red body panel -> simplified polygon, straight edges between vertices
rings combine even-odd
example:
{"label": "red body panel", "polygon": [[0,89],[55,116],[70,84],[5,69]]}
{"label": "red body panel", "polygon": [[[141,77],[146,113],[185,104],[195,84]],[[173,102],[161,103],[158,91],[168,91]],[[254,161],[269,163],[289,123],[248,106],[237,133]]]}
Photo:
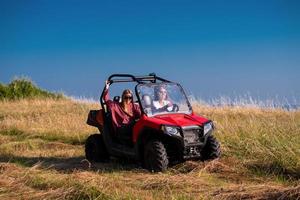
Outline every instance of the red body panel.
{"label": "red body panel", "polygon": [[194,113],[190,114],[167,114],[150,117],[143,115],[135,125],[133,129],[133,142],[135,143],[137,140],[140,132],[141,132],[144,127],[149,127],[158,130],[160,129],[161,125],[168,125],[182,127],[187,126],[198,125],[202,125],[209,120],[203,117],[196,115]]}

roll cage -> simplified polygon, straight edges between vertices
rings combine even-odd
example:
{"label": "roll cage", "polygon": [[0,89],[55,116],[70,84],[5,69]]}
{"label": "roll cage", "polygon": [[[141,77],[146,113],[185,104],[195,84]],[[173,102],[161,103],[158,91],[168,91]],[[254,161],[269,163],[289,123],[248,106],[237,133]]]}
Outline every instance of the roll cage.
{"label": "roll cage", "polygon": [[[110,85],[114,83],[115,83],[136,82],[137,84],[150,83],[157,83],[157,81],[169,83],[171,83],[171,81],[165,79],[158,76],[157,77],[155,73],[151,73],[147,76],[136,76],[129,74],[114,74],[110,76],[109,75],[108,81]],[[106,112],[107,112],[105,105],[106,105],[105,101],[103,99],[104,94],[105,90],[105,85],[104,87],[100,97],[100,101],[102,109]],[[139,105],[140,103],[140,99],[138,94],[137,96],[137,89],[135,86],[135,93],[138,99]]]}

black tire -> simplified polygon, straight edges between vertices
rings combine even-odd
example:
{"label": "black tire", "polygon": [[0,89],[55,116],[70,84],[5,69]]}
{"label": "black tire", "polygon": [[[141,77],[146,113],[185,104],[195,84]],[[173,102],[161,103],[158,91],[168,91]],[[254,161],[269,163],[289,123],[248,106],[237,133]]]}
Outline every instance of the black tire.
{"label": "black tire", "polygon": [[159,172],[164,171],[167,169],[169,161],[167,156],[167,152],[165,147],[163,143],[161,141],[157,140],[151,140],[147,143],[146,143],[144,151],[144,164],[145,168],[149,170],[151,172]]}
{"label": "black tire", "polygon": [[106,148],[103,140],[103,136],[100,134],[93,134],[88,137],[85,144],[85,151],[86,159],[90,161],[97,162],[103,162],[108,160],[109,159],[109,155]]}
{"label": "black tire", "polygon": [[207,139],[206,145],[204,147],[201,152],[201,157],[203,161],[208,160],[212,160],[220,157],[221,153],[220,145],[219,143],[214,136],[210,135],[209,135]]}

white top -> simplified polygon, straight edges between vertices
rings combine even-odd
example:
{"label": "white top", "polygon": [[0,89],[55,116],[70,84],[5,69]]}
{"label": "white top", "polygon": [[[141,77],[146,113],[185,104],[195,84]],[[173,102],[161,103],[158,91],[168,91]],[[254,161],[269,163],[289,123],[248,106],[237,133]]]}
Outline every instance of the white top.
{"label": "white top", "polygon": [[[159,109],[169,104],[171,102],[167,100],[163,100],[163,104],[162,105],[158,102],[160,101],[153,101],[153,106],[157,109]],[[173,110],[172,109],[172,106],[171,106],[166,109],[169,111]]]}

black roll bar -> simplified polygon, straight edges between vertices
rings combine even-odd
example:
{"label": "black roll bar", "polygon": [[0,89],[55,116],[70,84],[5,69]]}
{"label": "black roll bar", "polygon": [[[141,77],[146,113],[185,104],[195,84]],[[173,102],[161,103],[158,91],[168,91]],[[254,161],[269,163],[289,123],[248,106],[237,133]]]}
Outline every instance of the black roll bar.
{"label": "black roll bar", "polygon": [[[152,83],[156,83],[157,81],[158,80],[162,82],[171,82],[171,81],[164,79],[158,76],[157,77],[155,73],[150,73],[149,75],[143,76],[135,76],[131,74],[112,74],[108,79],[110,86],[112,83],[131,82],[137,82],[138,84],[143,83],[151,82]],[[104,94],[105,90],[105,85],[104,87],[100,97],[100,101],[102,109],[104,109],[104,105],[105,103],[103,99]]]}

